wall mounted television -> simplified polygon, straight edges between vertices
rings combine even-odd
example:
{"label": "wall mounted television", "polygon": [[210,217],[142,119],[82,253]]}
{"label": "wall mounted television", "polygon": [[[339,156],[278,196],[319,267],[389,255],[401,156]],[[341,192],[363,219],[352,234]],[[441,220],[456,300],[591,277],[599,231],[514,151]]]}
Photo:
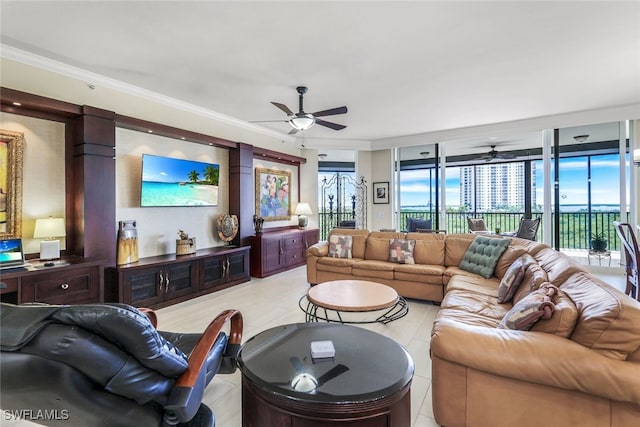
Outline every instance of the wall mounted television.
{"label": "wall mounted television", "polygon": [[142,163],[141,196],[140,207],[192,206],[217,206],[219,185],[219,165],[189,160],[165,157],[147,154],[142,154]]}

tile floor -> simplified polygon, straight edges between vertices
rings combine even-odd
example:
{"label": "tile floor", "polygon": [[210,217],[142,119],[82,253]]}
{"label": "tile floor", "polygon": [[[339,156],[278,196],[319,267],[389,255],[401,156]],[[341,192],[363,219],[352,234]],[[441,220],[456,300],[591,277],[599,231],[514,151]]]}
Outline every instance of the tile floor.
{"label": "tile floor", "polygon": [[[163,330],[190,332],[201,331],[216,314],[227,308],[237,308],[244,314],[244,340],[275,325],[304,321],[304,314],[298,306],[299,299],[307,292],[306,269],[301,267],[263,279],[253,279],[249,282],[211,294],[158,310],[159,328]],[[429,339],[432,322],[438,311],[438,306],[425,302],[409,300],[410,311],[406,317],[386,325],[362,325],[367,329],[375,331],[395,340],[407,348],[415,363],[415,373],[411,391],[412,426],[417,427],[432,427],[437,425],[433,417],[431,401],[431,367],[429,355]],[[241,427],[241,381],[240,372],[229,375],[218,375],[208,387],[203,400],[215,411],[217,427]],[[623,286],[625,277],[617,271],[611,272],[598,272],[599,276],[618,288]],[[9,421],[3,415],[0,425],[25,427],[36,425],[25,421]]]}

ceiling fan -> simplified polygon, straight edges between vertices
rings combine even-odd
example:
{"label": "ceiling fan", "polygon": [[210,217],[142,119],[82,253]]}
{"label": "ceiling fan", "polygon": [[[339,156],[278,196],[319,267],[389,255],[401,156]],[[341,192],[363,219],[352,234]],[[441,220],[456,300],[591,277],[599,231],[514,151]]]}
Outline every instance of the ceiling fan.
{"label": "ceiling fan", "polygon": [[483,159],[488,162],[489,162],[496,159],[514,159],[516,156],[513,154],[500,152],[495,149],[497,145],[491,145],[491,150],[485,154],[481,156],[481,159]]}
{"label": "ceiling fan", "polygon": [[309,89],[304,86],[300,86],[296,88],[299,95],[299,112],[295,113],[288,107],[284,104],[271,101],[272,104],[287,114],[288,120],[266,121],[256,121],[259,122],[288,122],[293,128],[288,134],[293,134],[308,129],[316,124],[336,130],[341,130],[347,127],[344,125],[326,121],[319,118],[322,117],[347,113],[347,106],[333,108],[312,113],[305,113],[303,106],[303,99],[304,95]]}

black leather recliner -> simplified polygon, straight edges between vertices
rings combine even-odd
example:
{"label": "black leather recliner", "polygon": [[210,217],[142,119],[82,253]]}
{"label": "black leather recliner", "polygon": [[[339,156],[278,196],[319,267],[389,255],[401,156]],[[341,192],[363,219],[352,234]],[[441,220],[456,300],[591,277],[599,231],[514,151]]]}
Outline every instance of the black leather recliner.
{"label": "black leather recliner", "polygon": [[241,313],[236,310],[227,310],[219,314],[200,335],[156,331],[156,313],[147,309],[138,309],[122,304],[97,304],[66,306],[34,305],[19,306],[2,303],[0,307],[0,378],[1,406],[6,416],[24,418],[43,425],[124,426],[215,426],[212,410],[201,402],[205,388],[215,374],[235,372],[236,357],[240,348],[243,327]]}

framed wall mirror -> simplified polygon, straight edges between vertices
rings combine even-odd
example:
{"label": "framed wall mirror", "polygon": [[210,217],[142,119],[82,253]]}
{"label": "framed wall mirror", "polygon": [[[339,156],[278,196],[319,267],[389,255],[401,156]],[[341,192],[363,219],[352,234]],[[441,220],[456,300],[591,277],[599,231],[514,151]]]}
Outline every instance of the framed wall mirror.
{"label": "framed wall mirror", "polygon": [[22,236],[22,199],[24,134],[6,130],[0,130],[0,238],[17,238]]}

